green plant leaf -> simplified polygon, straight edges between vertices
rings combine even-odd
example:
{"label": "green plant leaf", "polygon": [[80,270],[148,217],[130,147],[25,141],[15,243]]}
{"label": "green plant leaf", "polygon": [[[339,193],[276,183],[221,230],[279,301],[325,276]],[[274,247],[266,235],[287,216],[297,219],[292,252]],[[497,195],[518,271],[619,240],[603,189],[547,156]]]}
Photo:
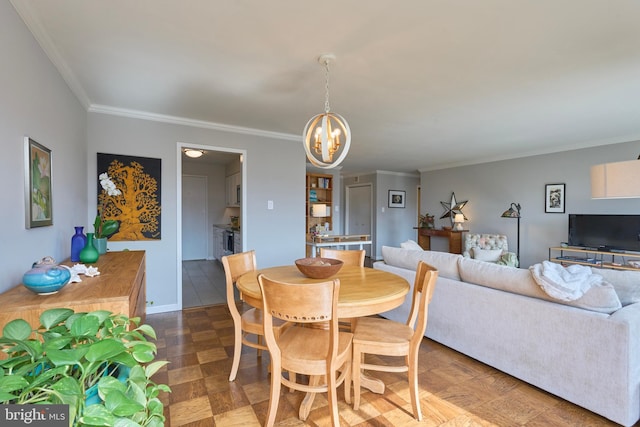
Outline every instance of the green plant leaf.
{"label": "green plant leaf", "polygon": [[137,402],[131,401],[126,394],[118,390],[111,390],[105,397],[104,406],[115,415],[118,416],[129,417],[136,413],[145,409],[145,407]]}
{"label": "green plant leaf", "polygon": [[86,347],[77,347],[79,348],[67,349],[50,349],[47,354],[52,363],[56,366],[71,365],[77,365],[88,350]]}
{"label": "green plant leaf", "polygon": [[42,346],[44,351],[47,352],[53,349],[58,350],[67,347],[71,343],[73,339],[68,336],[56,336],[50,335],[51,338],[49,338],[44,342]]}
{"label": "green plant leaf", "polygon": [[157,361],[147,365],[144,369],[145,369],[145,375],[149,378],[150,378],[160,369],[169,363],[168,361]]}
{"label": "green plant leaf", "polygon": [[104,426],[109,427],[114,426],[116,421],[116,417],[101,404],[97,404],[86,407],[83,414],[80,418],[81,425],[96,426]]}
{"label": "green plant leaf", "polygon": [[120,223],[114,220],[107,220],[102,223],[102,225],[101,232],[99,238],[101,237],[105,237],[107,238],[114,234],[114,233],[118,231]]}
{"label": "green plant leaf", "polygon": [[112,312],[105,310],[97,310],[89,313],[87,314],[98,318],[100,324],[103,324],[107,318],[108,319],[113,313]]}
{"label": "green plant leaf", "polygon": [[150,325],[144,324],[135,329],[142,332],[146,335],[152,338],[153,339],[157,339],[157,337],[155,331]]}
{"label": "green plant leaf", "polygon": [[74,311],[70,309],[64,308],[55,308],[44,311],[39,317],[41,325],[48,330],[55,325],[65,321],[66,319],[74,313]]}
{"label": "green plant leaf", "polygon": [[[126,418],[117,418],[115,423],[113,427],[143,427],[138,423],[130,419]],[[150,425],[148,424],[144,424],[148,427]]]}
{"label": "green plant leaf", "polygon": [[116,356],[126,351],[126,348],[123,343],[114,339],[104,339],[90,345],[89,351],[85,355],[86,359],[92,362],[99,361],[105,361],[110,360]]}
{"label": "green plant leaf", "polygon": [[7,403],[14,403],[18,396],[4,390],[0,389],[0,404]]}
{"label": "green plant leaf", "polygon": [[95,336],[99,329],[100,323],[98,317],[87,314],[80,317],[75,320],[71,326],[70,330],[72,335],[77,336]]}
{"label": "green plant leaf", "polygon": [[29,323],[22,319],[15,319],[6,324],[3,329],[3,336],[10,339],[17,340],[27,340],[33,331]]}
{"label": "green plant leaf", "polygon": [[1,377],[0,378],[0,389],[4,392],[12,392],[18,390],[20,390],[25,387],[29,385],[29,383],[26,379],[21,376],[15,375],[6,375]]}

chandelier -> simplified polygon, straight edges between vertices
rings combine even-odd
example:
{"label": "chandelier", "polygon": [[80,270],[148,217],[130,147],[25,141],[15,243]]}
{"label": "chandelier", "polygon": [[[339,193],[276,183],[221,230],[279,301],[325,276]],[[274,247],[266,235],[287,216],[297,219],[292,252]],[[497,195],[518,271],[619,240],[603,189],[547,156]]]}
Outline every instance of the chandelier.
{"label": "chandelier", "polygon": [[306,125],[303,133],[304,141],[304,146],[307,157],[312,164],[318,168],[329,169],[338,166],[345,158],[350,147],[351,137],[351,132],[348,124],[343,117],[335,113],[330,112],[329,95],[329,64],[336,59],[333,54],[325,54],[318,57],[318,62],[324,65],[325,69],[325,112],[317,115],[311,118]]}

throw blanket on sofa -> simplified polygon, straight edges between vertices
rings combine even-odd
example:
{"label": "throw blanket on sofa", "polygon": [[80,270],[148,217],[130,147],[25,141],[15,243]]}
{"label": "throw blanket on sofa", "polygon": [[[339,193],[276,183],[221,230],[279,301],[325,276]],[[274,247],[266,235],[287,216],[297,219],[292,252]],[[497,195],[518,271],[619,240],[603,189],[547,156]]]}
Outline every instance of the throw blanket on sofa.
{"label": "throw blanket on sofa", "polygon": [[535,264],[529,268],[534,279],[543,290],[550,296],[557,299],[565,301],[572,301],[580,298],[593,286],[602,285],[603,277],[594,273],[593,275],[590,267],[579,265],[572,265],[565,267],[559,264],[548,261],[544,261],[540,264]]}

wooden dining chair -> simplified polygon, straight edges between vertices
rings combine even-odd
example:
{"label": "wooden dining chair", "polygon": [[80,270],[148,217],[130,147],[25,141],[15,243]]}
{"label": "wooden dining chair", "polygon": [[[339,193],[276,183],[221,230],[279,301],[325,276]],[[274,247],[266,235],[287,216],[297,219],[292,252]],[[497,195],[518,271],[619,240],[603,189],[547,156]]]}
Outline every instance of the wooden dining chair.
{"label": "wooden dining chair", "polygon": [[[228,307],[234,323],[234,347],[233,360],[230,374],[229,381],[234,381],[236,377],[239,366],[240,358],[243,344],[258,350],[258,357],[260,357],[262,350],[268,350],[263,340],[264,335],[262,310],[254,308],[252,308],[242,313],[239,311],[235,297],[235,284],[238,278],[242,275],[256,270],[256,259],[255,250],[221,257],[224,269],[226,282],[226,294]],[[286,322],[279,320],[273,323],[276,336],[280,334],[282,328],[286,327]]]}
{"label": "wooden dining chair", "polygon": [[342,250],[330,248],[326,248],[322,247],[324,248],[320,248],[320,257],[325,258],[330,258],[342,260],[345,265],[364,267],[365,255],[366,251],[364,249],[360,250]]}
{"label": "wooden dining chair", "polygon": [[[271,356],[271,377],[270,398],[267,416],[266,426],[273,426],[276,416],[282,384],[292,389],[307,392],[299,410],[299,418],[304,421],[308,415],[316,393],[326,391],[332,426],[340,426],[337,401],[337,387],[344,383],[345,401],[350,404],[352,342],[353,334],[346,332],[340,332],[338,328],[337,306],[340,284],[338,279],[318,283],[308,284],[286,283],[272,280],[261,274],[258,278],[263,301],[265,339]],[[272,326],[276,319],[284,320],[297,323],[282,332],[279,338],[273,332]],[[329,322],[329,329],[304,327],[319,322]],[[307,376],[308,385],[298,381]],[[289,371],[289,379],[282,375],[283,371]]]}
{"label": "wooden dining chair", "polygon": [[[438,271],[424,262],[420,261],[417,268],[412,297],[412,304],[408,319],[405,324],[377,317],[364,317],[356,319],[354,331],[353,350],[354,411],[359,408],[360,398],[360,382],[362,370],[370,370],[388,372],[408,372],[409,389],[413,413],[416,420],[421,421],[422,417],[418,392],[418,359],[419,349],[427,326],[428,312],[428,305],[432,298],[435,287]],[[404,357],[404,363],[400,365],[380,365],[365,363],[365,354]]]}
{"label": "wooden dining chair", "polygon": [[[365,256],[366,252],[364,249],[360,250],[342,250],[330,248],[324,248],[320,248],[320,258],[330,258],[342,260],[345,265],[364,267]],[[341,318],[339,321],[339,328],[344,331],[351,332],[353,329],[355,318]]]}

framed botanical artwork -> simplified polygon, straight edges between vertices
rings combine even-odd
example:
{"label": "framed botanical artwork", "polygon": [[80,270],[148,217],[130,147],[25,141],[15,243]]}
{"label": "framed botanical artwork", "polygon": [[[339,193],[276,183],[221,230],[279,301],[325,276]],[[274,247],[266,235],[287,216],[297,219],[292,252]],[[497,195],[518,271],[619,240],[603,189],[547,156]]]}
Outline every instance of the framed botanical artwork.
{"label": "framed botanical artwork", "polygon": [[29,137],[25,137],[24,143],[25,153],[25,206],[26,218],[25,225],[27,229],[43,226],[49,226],[53,224],[52,209],[52,155],[51,150],[40,144]]}
{"label": "framed botanical artwork", "polygon": [[388,195],[388,208],[405,208],[405,204],[406,192],[398,190],[389,190]]}
{"label": "framed botanical artwork", "polygon": [[566,188],[565,184],[545,184],[545,213],[565,213]]}

